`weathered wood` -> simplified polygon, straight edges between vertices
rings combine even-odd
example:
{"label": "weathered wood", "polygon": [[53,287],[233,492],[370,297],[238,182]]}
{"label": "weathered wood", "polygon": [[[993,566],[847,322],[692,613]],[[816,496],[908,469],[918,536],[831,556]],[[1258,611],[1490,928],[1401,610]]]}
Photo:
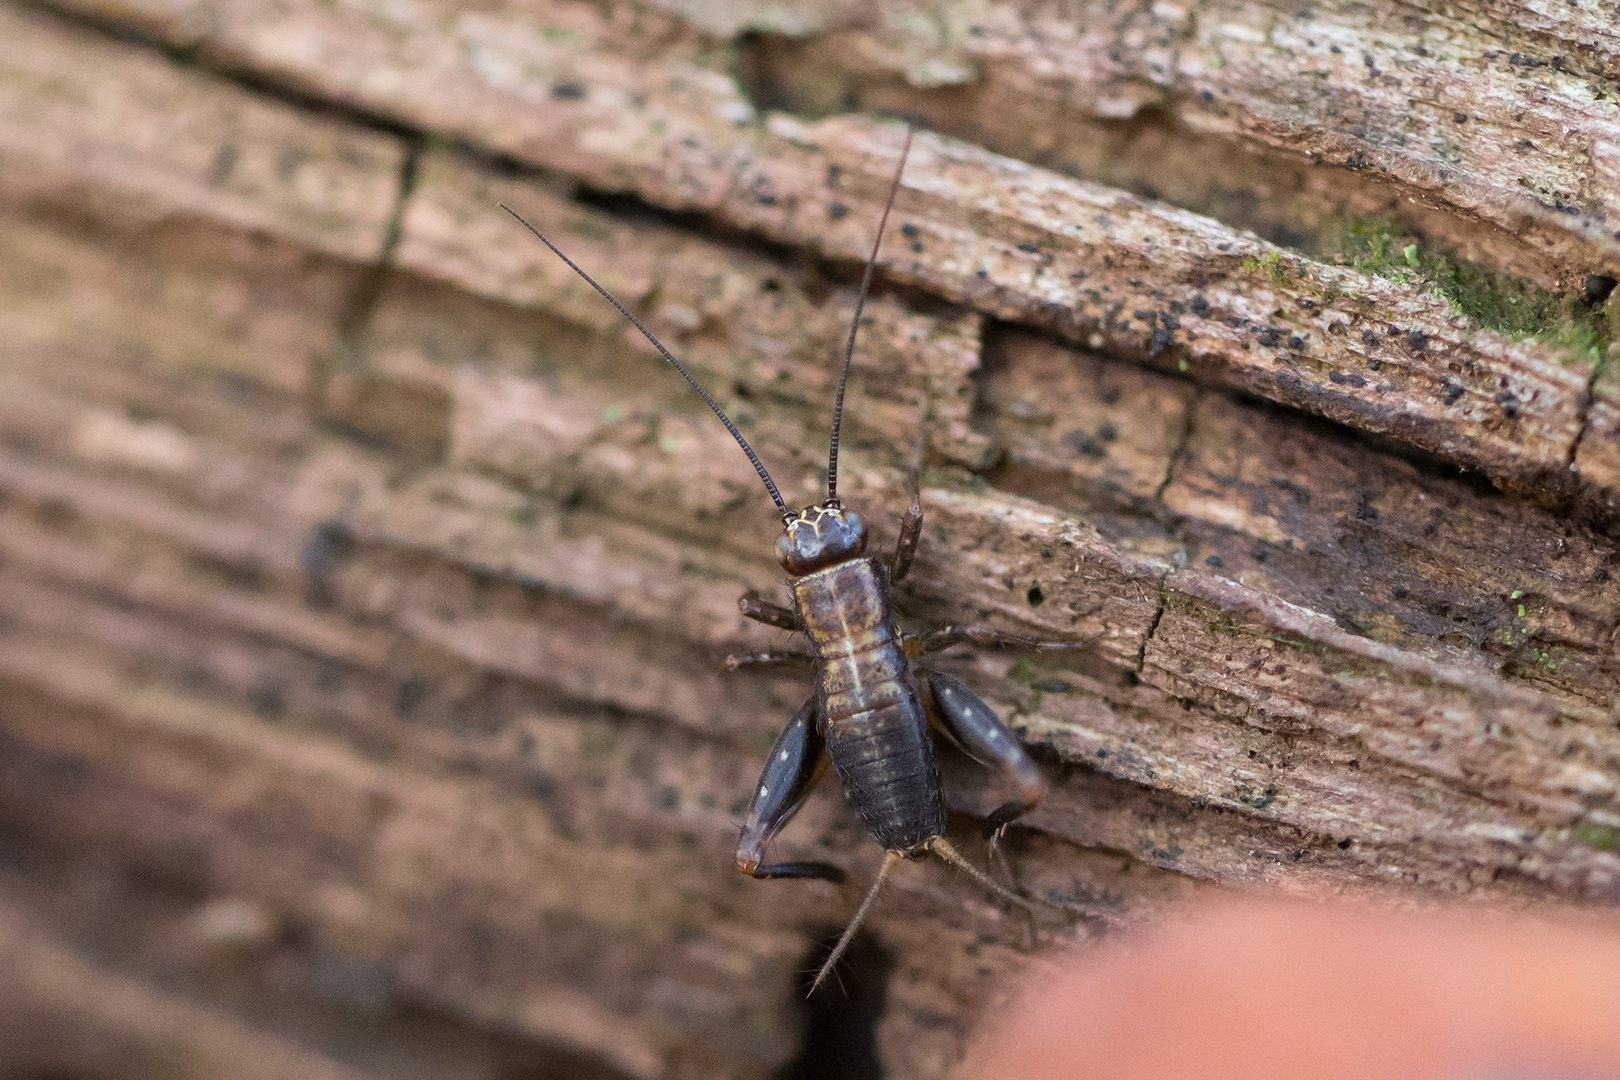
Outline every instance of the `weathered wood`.
{"label": "weathered wood", "polygon": [[[907,185],[919,195],[905,207],[919,236],[884,260],[893,274],[992,314],[1035,324],[1115,353],[1189,365],[1197,375],[1432,450],[1500,480],[1558,486],[1581,475],[1567,469],[1582,423],[1581,395],[1593,377],[1586,364],[1564,364],[1554,350],[1472,327],[1435,294],[1291,254],[1215,222],[977,150],[921,138]],[[304,89],[432,130],[452,134],[609,190],[628,190],[669,209],[702,210],[769,236],[847,258],[863,258],[899,137],[844,118],[809,126],[781,114],[759,117],[732,82],[699,65],[702,48],[666,20],[645,13],[616,21],[587,6],[558,2],[458,16],[454,9],[293,6],[238,0],[182,17],[124,0],[83,8],[104,16],[158,24],[165,36]],[[1583,263],[1593,270],[1612,265],[1620,247],[1604,239],[1606,256]],[[1233,23],[1234,43],[1254,35]],[[1601,486],[1584,491],[1591,500],[1608,498]]]}
{"label": "weathered wood", "polygon": [[[857,6],[839,2],[790,5],[737,5],[664,0],[657,5],[723,37],[748,28],[779,36],[755,62],[775,95],[801,108],[847,109],[845,102],[914,109],[944,129],[1025,161],[1078,171],[1132,190],[1148,189],[1243,225],[1308,236],[1334,213],[1311,200],[1421,214],[1441,235],[1521,272],[1538,270],[1575,279],[1620,260],[1620,162],[1611,84],[1620,70],[1620,40],[1611,11],[1595,0],[1580,3],[1314,4],[1212,0],[1145,5],[1086,0],[1057,3],[992,3],[965,12],[934,4],[900,18],[861,18]],[[1447,213],[1425,214],[1393,205],[1414,197]],[[1341,167],[1330,183],[1312,182],[1312,165]]]}
{"label": "weathered wood", "polygon": [[96,967],[41,933],[44,928],[9,906],[0,913],[0,1035],[5,1039],[7,1063],[36,1075],[113,1073],[124,1076],[205,1080],[225,1074],[256,1080],[307,1077],[311,1080],[355,1080],[366,1075],[284,1040],[232,1021],[210,1010],[153,990],[140,980]]}
{"label": "weathered wood", "polygon": [[[260,936],[244,986],[290,971],[299,1001],[322,993],[310,951],[479,1046],[487,1029],[606,1076],[764,1076],[806,1051],[796,973],[854,898],[826,884],[748,882],[732,871],[730,845],[765,750],[809,688],[802,671],[723,673],[718,655],[785,643],[735,609],[745,587],[782,597],[769,504],[724,431],[610,309],[497,208],[503,200],[532,218],[684,356],[748,434],[793,503],[820,492],[832,379],[899,132],[864,118],[761,115],[723,71],[766,31],[741,7],[273,5],[256,0],[181,7],[119,1],[72,9],[203,58],[204,67],[29,9],[0,15],[0,829],[50,880],[90,858],[146,876],[174,906],[245,897],[281,935]],[[1054,790],[1008,847],[1022,882],[1075,908],[1079,936],[1137,919],[1208,884],[1614,900],[1620,887],[1615,542],[1596,528],[1620,487],[1613,378],[1539,343],[1480,331],[1430,291],[1281,249],[1220,220],[1060,173],[1008,102],[1054,102],[1062,143],[1122,109],[1212,116],[1203,88],[1226,96],[1199,135],[1244,156],[1298,149],[1366,155],[1365,170],[1319,169],[1329,189],[1424,194],[1453,239],[1522,226],[1537,249],[1520,267],[1496,240],[1479,241],[1500,264],[1547,282],[1608,265],[1603,106],[1550,61],[1563,39],[1587,42],[1586,66],[1613,59],[1591,12],[1517,5],[1521,63],[1431,47],[1474,9],[1398,17],[1393,6],[1141,12],[1110,17],[994,9],[985,35],[952,24],[934,52],[902,25],[846,26],[846,8],[782,8],[807,49],[888,42],[848,77],[1011,156],[920,133],[854,364],[842,489],[890,541],[917,465],[927,522],[917,567],[896,597],[908,626],[975,620],[1089,644],[1066,654],[958,649],[941,658],[1041,750]],[[1025,928],[940,867],[906,866],[871,923],[892,961],[876,1036],[889,1076],[940,1076],[1024,947]],[[161,935],[120,974],[68,964],[62,984],[0,968],[0,995],[47,997],[43,1022],[81,1026],[114,1047],[176,1046],[206,1063],[244,1024],[192,990],[142,991],[172,945]],[[1442,102],[1464,77],[1483,99],[1444,151],[1463,180],[1435,189],[1421,115],[1303,146],[1298,128],[1335,110],[1374,113],[1425,79]],[[1580,186],[1580,215],[1531,208],[1496,145],[1516,93],[1577,132],[1537,162],[1548,191]],[[832,859],[862,879],[878,856],[830,788],[779,839],[784,857]],[[50,893],[24,876],[0,879],[0,950],[14,952]],[[1331,94],[1302,96],[1285,50],[1332,29]],[[1000,798],[985,772],[947,758],[951,809],[980,816]],[[325,1069],[321,1039],[273,1015],[247,1037]],[[388,1045],[409,1025],[382,1017],[366,1037]],[[382,1054],[359,1075],[415,1075]],[[971,75],[982,92],[971,107],[946,85]],[[101,992],[133,1012],[74,1000]]]}
{"label": "weathered wood", "polygon": [[67,31],[28,13],[9,8],[0,12],[0,105],[6,118],[0,125],[9,199],[25,202],[31,195],[57,200],[78,196],[134,217],[204,216],[250,229],[270,229],[312,249],[359,262],[381,256],[404,153],[398,140],[336,123],[184,71],[145,50],[120,46]]}

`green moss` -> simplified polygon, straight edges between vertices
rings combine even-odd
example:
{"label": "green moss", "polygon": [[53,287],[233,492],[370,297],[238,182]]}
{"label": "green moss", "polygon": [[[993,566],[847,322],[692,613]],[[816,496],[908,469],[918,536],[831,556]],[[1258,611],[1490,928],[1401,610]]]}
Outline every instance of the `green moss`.
{"label": "green moss", "polygon": [[1249,273],[1264,270],[1274,285],[1283,285],[1289,280],[1286,272],[1281,265],[1279,252],[1272,251],[1257,259],[1247,256],[1242,263],[1243,272]]}
{"label": "green moss", "polygon": [[1620,341],[1620,304],[1612,303],[1593,309],[1579,296],[1548,291],[1516,277],[1485,269],[1446,250],[1424,245],[1419,239],[1402,231],[1393,219],[1382,217],[1349,221],[1342,231],[1336,260],[1359,271],[1394,281],[1432,287],[1457,311],[1481,327],[1502,332],[1516,340],[1531,337],[1553,347],[1568,350],[1576,360],[1601,363],[1612,342]]}
{"label": "green moss", "polygon": [[1007,678],[1022,683],[1027,686],[1032,686],[1039,676],[1026,660],[1021,658],[1010,667],[1006,674]]}
{"label": "green moss", "polygon": [[1613,851],[1620,846],[1620,831],[1612,827],[1589,823],[1581,823],[1572,828],[1570,834],[1573,840],[1599,851]]}

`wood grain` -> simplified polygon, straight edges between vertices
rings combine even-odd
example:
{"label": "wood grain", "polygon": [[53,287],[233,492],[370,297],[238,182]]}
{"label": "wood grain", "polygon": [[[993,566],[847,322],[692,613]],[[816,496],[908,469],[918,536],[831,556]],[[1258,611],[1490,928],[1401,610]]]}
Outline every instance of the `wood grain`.
{"label": "wood grain", "polygon": [[[933,38],[887,13],[868,25],[838,4],[736,5],[132,3],[0,8],[0,847],[0,976],[0,999],[38,1001],[41,1029],[84,1033],[82,1047],[48,1061],[6,1039],[0,1069],[229,1071],[345,1075],[764,1077],[817,1060],[799,979],[879,856],[828,784],[778,841],[782,854],[849,866],[852,886],[745,880],[731,869],[736,824],[773,737],[809,690],[803,670],[724,672],[723,653],[790,644],[736,611],[745,588],[783,599],[769,502],[726,434],[640,337],[498,207],[509,203],[601,279],[715,392],[796,505],[820,497],[832,380],[901,130],[868,116],[761,111],[729,73],[767,53],[776,79],[824,74],[838,42],[858,104],[903,103],[949,134],[919,133],[854,360],[841,489],[889,544],[915,482],[927,517],[917,567],[895,598],[908,628],[976,621],[1084,646],[1064,652],[956,649],[940,657],[1036,748],[1053,793],[1007,846],[1018,880],[1071,912],[1041,925],[1036,946],[1108,933],[1219,888],[1613,904],[1620,890],[1614,493],[1620,484],[1614,370],[1477,327],[1423,287],[1364,274],[1273,240],[1305,220],[1281,197],[1244,216],[1190,196],[1180,206],[1133,192],[1129,171],[1068,177],[1063,153],[1128,116],[1178,143],[1160,193],[1195,190],[1194,147],[1222,147],[1220,184],[1276,154],[1355,206],[1421,197],[1422,219],[1495,266],[1555,286],[1612,266],[1613,191],[1601,170],[1615,41],[1590,6],[1292,6],[984,7],[983,34],[940,7]],[[846,1018],[893,1077],[940,1077],[1031,947],[1028,928],[941,866],[906,865],[871,921],[876,1014]],[[971,761],[946,755],[947,798],[963,842],[1002,793]],[[1529,182],[1507,166],[1518,124],[1539,147]],[[1518,52],[1486,57],[1487,29]]]}

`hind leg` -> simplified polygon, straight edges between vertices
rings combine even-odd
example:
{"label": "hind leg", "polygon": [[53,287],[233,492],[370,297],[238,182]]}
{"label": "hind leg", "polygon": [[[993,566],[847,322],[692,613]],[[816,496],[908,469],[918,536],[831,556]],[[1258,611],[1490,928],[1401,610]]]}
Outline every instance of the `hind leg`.
{"label": "hind leg", "polygon": [[1044,796],[1046,788],[1044,777],[1015,737],[989,706],[963,684],[950,676],[935,672],[926,674],[924,682],[932,708],[931,712],[945,734],[975,760],[1001,773],[1016,789],[1018,797],[999,806],[986,820],[985,833],[993,848],[1007,825],[1035,808]]}
{"label": "hind leg", "polygon": [[823,862],[792,862],[765,864],[765,847],[798,811],[827,770],[829,763],[824,737],[819,733],[813,698],[798,710],[774,745],[759,782],[740,833],[736,853],[737,867],[741,872],[756,878],[815,878],[842,884],[845,875],[840,868]]}

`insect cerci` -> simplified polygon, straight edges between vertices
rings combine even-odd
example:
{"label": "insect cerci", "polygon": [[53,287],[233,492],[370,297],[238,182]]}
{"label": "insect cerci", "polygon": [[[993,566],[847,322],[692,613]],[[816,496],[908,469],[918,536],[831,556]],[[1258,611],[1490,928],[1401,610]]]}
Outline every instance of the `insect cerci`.
{"label": "insect cerci", "polygon": [[[704,399],[746,454],[781,514],[785,530],[774,546],[776,558],[790,577],[794,607],[767,603],[750,593],[739,602],[745,617],[807,636],[815,669],[814,691],[776,741],[749,806],[735,852],[739,870],[756,878],[817,878],[842,882],[843,870],[822,862],[766,862],[766,846],[796,813],[831,764],[840,779],[848,804],[886,852],[876,880],[811,986],[819,986],[848,945],[885,882],[901,860],[932,853],[970,874],[979,884],[1010,901],[1028,907],[1030,902],[1000,885],[966,859],[945,836],[945,807],[929,729],[936,729],[976,759],[999,770],[1016,790],[1016,797],[996,809],[986,821],[986,836],[992,836],[1040,802],[1046,788],[1040,771],[991,708],[956,678],[914,667],[913,660],[957,643],[1067,646],[1071,643],[1036,642],[977,625],[951,627],[911,638],[897,628],[888,589],[908,573],[921,535],[922,509],[916,494],[903,520],[896,550],[889,561],[867,556],[868,528],[860,515],[842,504],[837,494],[839,433],[849,367],[886,222],[898,191],[913,137],[909,129],[857,299],[834,405],[826,499],[800,510],[788,508],[766,469],[739,430],[684,366],[620,303],[515,211],[503,206],[637,328]],[[773,661],[789,653],[731,656],[729,666]]]}

